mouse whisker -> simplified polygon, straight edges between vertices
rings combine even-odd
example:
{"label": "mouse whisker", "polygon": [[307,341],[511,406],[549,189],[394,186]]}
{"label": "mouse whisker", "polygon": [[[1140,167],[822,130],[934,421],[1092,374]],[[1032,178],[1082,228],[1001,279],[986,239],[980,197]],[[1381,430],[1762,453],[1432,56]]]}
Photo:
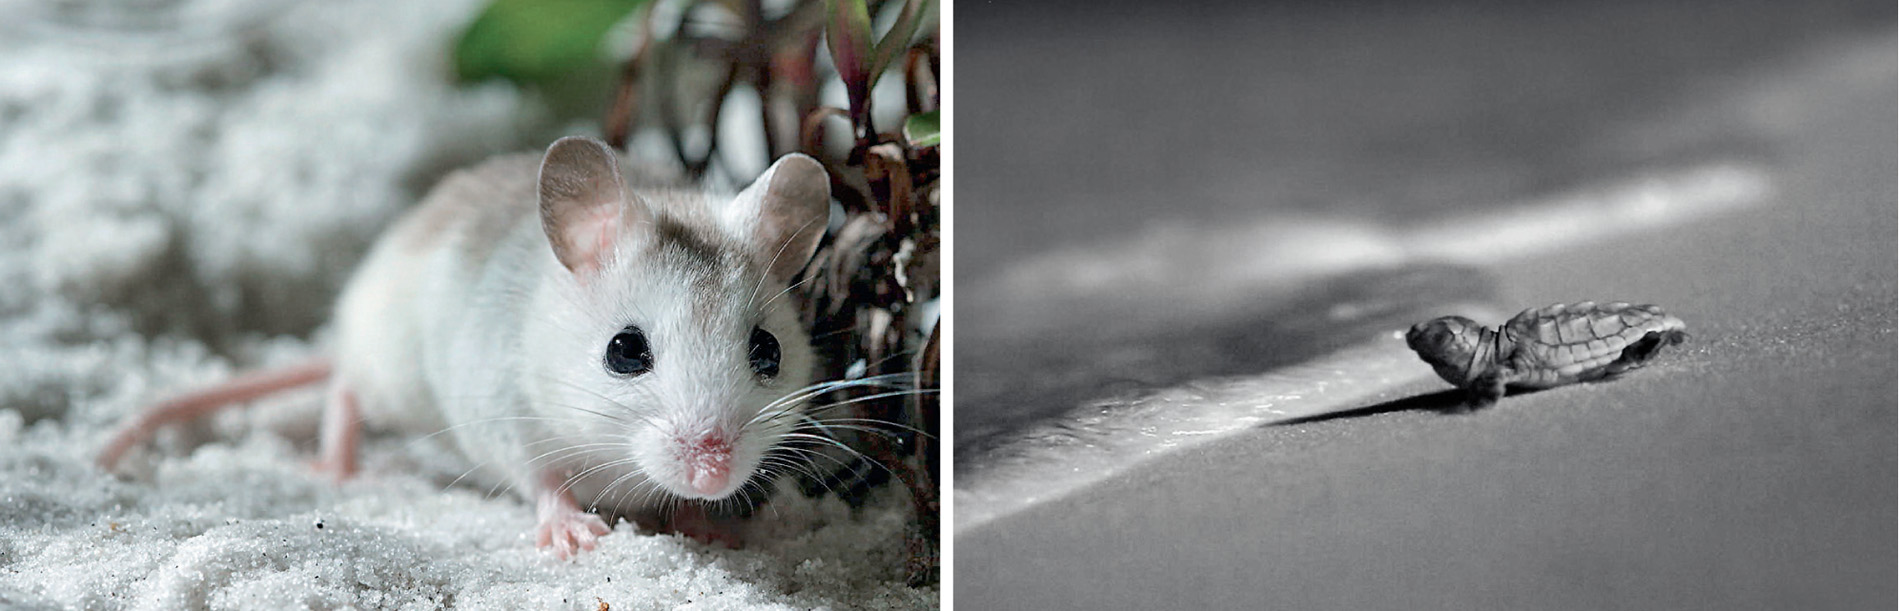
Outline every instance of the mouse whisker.
{"label": "mouse whisker", "polygon": [[451,488],[463,479],[485,466],[493,461],[483,461],[466,470],[447,484],[443,486],[443,489]]}
{"label": "mouse whisker", "polygon": [[514,488],[513,478],[509,477],[503,477],[498,480],[495,485],[490,487],[483,499],[494,499],[497,495],[497,491],[507,492]]}
{"label": "mouse whisker", "polygon": [[637,483],[621,492],[616,499],[616,503],[624,504],[629,495],[638,494],[634,499],[635,504],[639,506],[647,506],[657,501],[652,499],[665,496],[670,494],[655,480],[647,479]]}
{"label": "mouse whisker", "polygon": [[744,507],[753,507],[750,491],[743,485],[736,490],[737,494],[727,497],[719,501],[722,511],[724,505],[729,504],[733,505],[735,510]]}
{"label": "mouse whisker", "polygon": [[[935,390],[926,389],[924,390],[912,390],[894,391],[858,397],[809,408],[806,413],[816,413],[848,405],[893,397],[936,392]],[[789,408],[785,408],[766,413],[754,418],[752,423],[767,421],[795,413]]]}
{"label": "mouse whisker", "polygon": [[555,434],[551,434],[544,438],[523,443],[524,448],[531,448],[537,446],[556,443],[571,444],[573,439],[579,437],[575,435]]}
{"label": "mouse whisker", "polygon": [[775,301],[799,287],[811,281],[816,276],[808,276],[788,286],[784,289],[762,304],[756,308],[766,314],[771,313],[768,309]]}
{"label": "mouse whisker", "polygon": [[[918,349],[914,349],[896,351],[874,361],[865,363],[865,370],[875,369],[895,359],[902,357],[912,356],[918,353]],[[906,378],[915,378],[916,372],[907,370],[891,374],[880,374],[884,376],[898,376]]]}
{"label": "mouse whisker", "polygon": [[817,340],[827,339],[835,336],[847,334],[855,334],[858,330],[854,327],[849,328],[843,328],[814,335],[808,337],[814,344],[819,342]]}
{"label": "mouse whisker", "polygon": [[856,380],[843,380],[819,381],[790,393],[786,393],[786,397],[797,397],[801,395],[809,397],[843,389],[855,389],[855,387],[904,387],[909,384],[903,379],[911,376],[892,376],[886,373],[885,376],[872,376],[872,378],[856,378]]}
{"label": "mouse whisker", "polygon": [[[640,419],[650,426],[659,426],[658,422],[652,417],[651,410],[641,410],[635,409],[617,400],[602,394],[597,391],[584,387],[569,381],[555,378],[548,378],[552,382],[565,385],[570,388],[586,393],[624,410],[626,414]],[[598,414],[627,426],[633,423],[621,419]],[[634,390],[639,393],[651,397],[651,390],[641,387]],[[567,405],[553,404],[563,407],[581,408]]]}
{"label": "mouse whisker", "polygon": [[[560,402],[546,401],[542,403],[548,406],[574,410],[599,417],[609,422],[625,426],[634,425],[636,421],[590,409]],[[644,421],[650,422],[650,418],[640,414],[630,414]]]}
{"label": "mouse whisker", "polygon": [[795,408],[799,403],[814,397],[831,392],[856,387],[901,387],[895,384],[885,384],[886,380],[875,379],[886,376],[878,376],[874,378],[836,381],[814,384],[788,394],[765,405],[751,422],[755,422],[776,417],[780,414]]}
{"label": "mouse whisker", "polygon": [[[823,430],[837,429],[857,431],[892,438],[898,438],[898,433],[906,431],[928,438],[935,439],[934,435],[909,426],[887,421],[865,418],[858,418],[838,420],[822,420],[803,418],[809,424],[802,424],[793,430],[801,430],[812,428]],[[861,422],[870,424],[853,424],[849,422]]]}
{"label": "mouse whisker", "polygon": [[[617,407],[631,411],[635,410],[616,399],[605,395],[593,389],[578,384],[566,379],[543,374],[542,379],[548,382],[565,386],[565,387],[585,393]],[[648,392],[642,388],[638,388],[635,392]]]}
{"label": "mouse whisker", "polygon": [[[841,461],[837,457],[809,448],[800,448],[786,447],[796,454],[787,454],[784,460],[794,460],[803,464],[797,469],[823,489],[824,493],[841,494],[832,482],[842,483],[846,481],[837,475],[846,472],[856,475],[861,472],[858,463]],[[837,465],[837,470],[825,475],[815,458],[828,460]],[[875,461],[866,459],[860,462],[881,466]]]}
{"label": "mouse whisker", "polygon": [[[482,461],[467,469],[443,486],[444,489],[453,487],[464,479],[492,463],[494,461]],[[453,427],[448,427],[427,437],[430,437],[463,426],[493,421],[518,419],[529,420],[548,420],[552,418],[538,417],[499,417],[467,423]],[[524,445],[529,447],[544,443],[562,441],[562,438],[549,438],[526,443]],[[530,465],[541,457],[529,460]],[[493,489],[487,494],[492,498]],[[558,448],[555,452],[561,451]]]}
{"label": "mouse whisker", "polygon": [[[622,474],[601,487],[592,501],[593,505],[598,506],[606,499],[608,495],[615,492],[624,482],[638,474],[638,470],[634,469]],[[613,498],[612,506],[625,507],[627,492],[622,491]],[[652,482],[651,480],[643,480],[634,484],[629,490],[637,489],[642,485]]]}
{"label": "mouse whisker", "polygon": [[769,477],[774,478],[784,475],[791,475],[804,477],[814,481],[825,488],[827,492],[834,492],[824,476],[820,475],[814,467],[797,461],[795,457],[779,456],[773,456],[768,460],[761,460],[760,467],[761,471]]}
{"label": "mouse whisker", "polygon": [[777,473],[762,471],[757,471],[738,488],[738,492],[744,496],[740,499],[735,499],[737,508],[743,510],[747,516],[753,513],[760,507],[768,506],[778,487]]}
{"label": "mouse whisker", "polygon": [[788,453],[782,454],[768,453],[760,458],[760,469],[769,474],[796,472],[800,474],[815,476],[815,471],[808,469],[792,455]]}
{"label": "mouse whisker", "polygon": [[[815,450],[825,447],[825,444],[813,444],[794,442],[788,442],[780,447],[787,452],[786,458],[794,458],[804,455],[816,456],[836,462],[841,467],[849,467],[848,463],[839,460],[835,457]],[[809,463],[815,465],[816,460],[810,460]]]}
{"label": "mouse whisker", "polygon": [[853,455],[869,459],[869,457],[856,449],[852,448],[838,440],[825,436],[793,431],[782,434],[782,437],[796,439],[806,439],[818,442],[822,445],[828,445],[845,451]]}
{"label": "mouse whisker", "polygon": [[[605,498],[608,493],[613,491],[622,482],[635,475],[638,470],[629,470],[605,485],[598,491],[591,503],[596,506]],[[620,499],[616,499],[616,504],[620,504],[623,500],[624,494]]]}
{"label": "mouse whisker", "polygon": [[669,506],[680,498],[669,490],[655,481],[647,480],[652,481],[653,485],[646,487],[637,501],[643,505],[656,505],[661,516],[670,519]]}
{"label": "mouse whisker", "polygon": [[543,436],[538,439],[521,442],[521,449],[527,450],[539,446],[551,444],[559,444],[556,448],[529,460],[536,461],[549,455],[567,450],[585,450],[590,446],[605,442],[587,441],[584,437],[577,435],[548,432],[543,431]]}
{"label": "mouse whisker", "polygon": [[831,425],[837,423],[860,423],[864,426],[875,426],[890,427],[908,431],[935,439],[935,435],[908,425],[881,419],[871,418],[815,418],[804,415],[804,419],[816,423]]}
{"label": "mouse whisker", "polygon": [[836,463],[840,468],[850,469],[851,465],[835,457],[811,448],[787,445],[783,447],[787,452],[786,460],[800,459],[812,469],[810,473],[814,476],[819,475],[816,460],[803,457],[808,456],[826,459]]}
{"label": "mouse whisker", "polygon": [[[748,309],[756,298],[758,290],[770,279],[770,273],[780,257],[798,240],[794,239],[786,239],[768,264],[762,268],[760,277],[747,301]],[[804,232],[813,224],[821,220],[828,220],[828,214],[812,218],[789,234],[794,237]]]}
{"label": "mouse whisker", "polygon": [[620,418],[598,411],[578,406],[561,404],[557,406],[569,409],[571,409],[598,416],[606,420],[620,422]]}
{"label": "mouse whisker", "polygon": [[792,391],[789,395],[812,392],[820,393],[838,389],[860,386],[886,385],[895,387],[904,385],[913,376],[902,373],[884,374],[866,377],[835,380],[814,383],[797,390]]}
{"label": "mouse whisker", "polygon": [[847,405],[867,401],[895,397],[936,393],[941,391],[934,389],[903,389],[899,390],[880,392],[875,394],[857,397],[816,406],[810,409],[818,411],[829,409],[842,405]]}
{"label": "mouse whisker", "polygon": [[413,445],[458,429],[481,424],[491,424],[506,421],[539,420],[548,421],[557,421],[561,419],[538,416],[502,416],[477,420],[446,427],[424,436],[409,441],[404,445]]}
{"label": "mouse whisker", "polygon": [[767,418],[761,418],[760,421],[768,421],[788,417],[819,416],[826,412],[842,407],[865,402],[884,399],[892,397],[920,394],[933,391],[896,391],[898,392],[883,393],[839,401],[827,404],[810,407],[801,413],[788,410],[782,410],[777,413],[772,414]]}
{"label": "mouse whisker", "polygon": [[[592,473],[604,470],[636,463],[635,459],[628,457],[599,464],[580,472],[569,476],[557,490],[557,492],[565,493],[574,485]],[[637,470],[628,470],[628,472],[619,477],[623,478],[637,472]],[[599,500],[598,495],[594,501],[597,506]],[[607,489],[603,486],[602,493]]]}
{"label": "mouse whisker", "polygon": [[888,381],[908,383],[914,378],[914,374],[910,372],[895,372],[847,379],[839,381]]}
{"label": "mouse whisker", "polygon": [[796,393],[809,396],[860,387],[875,388],[910,388],[911,376],[903,374],[883,374],[875,376],[863,378],[839,380],[810,385]]}
{"label": "mouse whisker", "polygon": [[[594,473],[609,469],[635,464],[635,460],[629,457],[606,462],[569,476],[559,489],[563,492],[567,491],[586,477]],[[602,488],[602,493],[620,480],[638,473],[638,469],[630,469]],[[599,496],[593,501],[596,505],[599,501]]]}
{"label": "mouse whisker", "polygon": [[604,460],[614,460],[627,454],[608,452],[613,449],[631,447],[626,443],[612,440],[577,443],[565,438],[551,438],[525,444],[523,449],[529,449],[534,446],[554,445],[553,448],[524,461],[525,465],[536,468],[548,467],[563,463],[572,463],[575,467],[595,464]]}
{"label": "mouse whisker", "polygon": [[[541,461],[559,454],[574,455],[593,452],[595,448],[616,447],[631,447],[631,445],[623,442],[597,442],[577,445],[567,445],[550,450],[527,460],[526,463],[530,466],[538,466]],[[541,440],[545,442],[558,440]],[[569,456],[561,456],[565,458]]]}
{"label": "mouse whisker", "polygon": [[[572,410],[595,416],[608,421],[624,424],[629,424],[624,419],[596,410],[576,405],[560,402],[544,400],[542,403],[549,406]],[[564,421],[554,418],[546,418],[552,421]]]}

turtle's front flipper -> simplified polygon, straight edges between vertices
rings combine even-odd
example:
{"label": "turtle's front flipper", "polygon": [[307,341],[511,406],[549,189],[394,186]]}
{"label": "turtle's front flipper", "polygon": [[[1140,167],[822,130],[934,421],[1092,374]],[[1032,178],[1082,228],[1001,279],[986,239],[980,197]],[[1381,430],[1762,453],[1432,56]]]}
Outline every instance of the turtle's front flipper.
{"label": "turtle's front flipper", "polygon": [[1492,371],[1470,381],[1465,385],[1466,401],[1460,411],[1468,412],[1487,408],[1492,406],[1506,394],[1507,378],[1502,372]]}

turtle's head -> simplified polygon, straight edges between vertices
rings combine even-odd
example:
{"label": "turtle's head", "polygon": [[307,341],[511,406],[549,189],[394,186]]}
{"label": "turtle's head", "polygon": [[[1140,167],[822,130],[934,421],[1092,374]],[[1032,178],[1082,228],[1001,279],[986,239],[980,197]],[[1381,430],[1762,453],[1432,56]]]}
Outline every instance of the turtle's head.
{"label": "turtle's head", "polygon": [[1413,325],[1406,335],[1407,345],[1419,355],[1422,360],[1431,365],[1442,378],[1452,383],[1461,385],[1472,372],[1467,370],[1472,364],[1473,353],[1477,350],[1482,339],[1484,328],[1471,319],[1459,316],[1446,316]]}

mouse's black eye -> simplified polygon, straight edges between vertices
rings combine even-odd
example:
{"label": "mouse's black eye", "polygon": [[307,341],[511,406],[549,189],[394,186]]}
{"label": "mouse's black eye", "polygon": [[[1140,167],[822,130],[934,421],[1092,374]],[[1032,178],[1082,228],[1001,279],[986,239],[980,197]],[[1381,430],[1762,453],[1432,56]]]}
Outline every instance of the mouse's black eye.
{"label": "mouse's black eye", "polygon": [[646,373],[651,370],[653,359],[651,348],[642,330],[635,326],[628,326],[610,340],[603,362],[609,371],[620,375],[634,376]]}
{"label": "mouse's black eye", "polygon": [[751,334],[749,342],[750,346],[749,355],[750,365],[759,376],[772,377],[779,373],[781,353],[779,343],[774,336],[761,328],[755,327]]}

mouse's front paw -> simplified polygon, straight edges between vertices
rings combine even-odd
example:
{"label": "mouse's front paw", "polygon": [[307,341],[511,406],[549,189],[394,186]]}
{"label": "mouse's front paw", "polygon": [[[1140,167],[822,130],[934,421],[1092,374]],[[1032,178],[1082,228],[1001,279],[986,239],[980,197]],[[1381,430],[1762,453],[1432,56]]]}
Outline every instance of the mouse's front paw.
{"label": "mouse's front paw", "polygon": [[536,529],[537,546],[543,549],[551,549],[555,555],[562,559],[569,559],[580,551],[595,549],[597,538],[611,532],[611,528],[597,514],[574,510],[543,515]]}

